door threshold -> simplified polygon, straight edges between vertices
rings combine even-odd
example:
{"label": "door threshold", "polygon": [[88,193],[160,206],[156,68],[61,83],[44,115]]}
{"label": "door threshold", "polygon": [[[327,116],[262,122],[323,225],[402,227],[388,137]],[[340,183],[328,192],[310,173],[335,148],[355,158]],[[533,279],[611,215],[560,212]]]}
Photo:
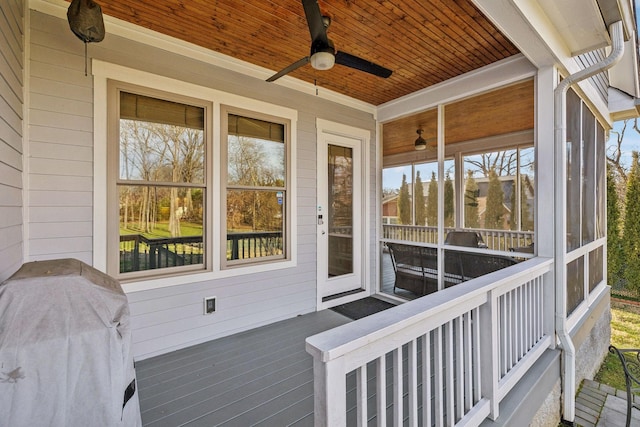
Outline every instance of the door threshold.
{"label": "door threshold", "polygon": [[322,298],[322,303],[333,300],[360,293],[364,293],[366,289],[359,288],[357,289],[356,289],[332,295],[327,296]]}

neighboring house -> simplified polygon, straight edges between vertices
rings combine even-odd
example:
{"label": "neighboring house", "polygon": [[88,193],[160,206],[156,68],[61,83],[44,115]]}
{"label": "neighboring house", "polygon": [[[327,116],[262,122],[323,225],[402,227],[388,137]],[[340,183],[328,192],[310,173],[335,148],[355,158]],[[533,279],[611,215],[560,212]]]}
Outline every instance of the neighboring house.
{"label": "neighboring house", "polygon": [[398,224],[398,197],[400,197],[396,194],[387,197],[382,200],[382,212],[383,224]]}
{"label": "neighboring house", "polygon": [[[361,372],[371,359],[384,367],[385,354],[432,357],[421,373],[433,386],[434,417],[474,425],[498,425],[528,418],[536,426],[575,418],[575,390],[583,378],[592,377],[606,353],[609,339],[609,289],[606,282],[605,140],[614,120],[638,116],[638,66],[634,4],[629,0],[509,0],[320,2],[334,18],[331,30],[338,48],[371,59],[395,71],[387,81],[339,65],[328,71],[313,70],[309,64],[272,84],[264,79],[308,52],[309,36],[299,0],[143,2],[101,1],[108,33],[103,42],[88,45],[88,70],[85,75],[85,46],[69,31],[64,0],[1,0],[0,13],[0,282],[28,261],[74,257],[120,279],[130,303],[135,357],[140,360],[381,292],[382,218],[394,215],[381,208],[381,167],[433,161],[458,165],[457,187],[465,180],[460,166],[464,153],[535,147],[535,256],[486,279],[482,277],[441,291],[446,298],[425,297],[408,303],[379,323],[365,319],[308,340],[308,351],[314,355],[318,425],[344,423],[344,370]],[[408,412],[415,413],[417,368],[407,367]],[[439,142],[436,150],[414,151],[416,129]],[[203,316],[203,297],[217,296],[216,316]],[[445,226],[439,224],[436,245],[413,239],[413,243],[442,248]],[[161,221],[157,213],[164,209],[170,219]],[[525,402],[508,409],[507,400]]]}

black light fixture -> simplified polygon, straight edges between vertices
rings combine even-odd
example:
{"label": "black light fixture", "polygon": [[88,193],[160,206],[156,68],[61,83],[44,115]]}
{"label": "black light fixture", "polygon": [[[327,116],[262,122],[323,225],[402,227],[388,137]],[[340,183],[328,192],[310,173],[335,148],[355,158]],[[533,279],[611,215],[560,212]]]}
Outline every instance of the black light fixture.
{"label": "black light fixture", "polygon": [[427,141],[422,137],[422,133],[424,132],[422,128],[420,128],[416,130],[417,135],[418,133],[418,138],[416,139],[414,144],[415,148],[415,150],[425,150],[427,147]]}

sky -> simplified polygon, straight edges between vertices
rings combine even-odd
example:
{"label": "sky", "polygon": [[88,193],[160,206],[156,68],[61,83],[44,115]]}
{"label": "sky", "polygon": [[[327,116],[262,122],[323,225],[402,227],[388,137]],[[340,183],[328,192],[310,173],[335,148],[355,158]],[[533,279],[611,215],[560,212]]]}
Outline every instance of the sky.
{"label": "sky", "polygon": [[[622,152],[621,162],[628,171],[631,161],[631,155],[632,151],[640,151],[640,134],[631,128],[634,123],[630,122],[624,136],[621,148]],[[619,122],[615,122],[612,130],[609,135],[610,135],[607,146],[607,154],[609,155],[613,142],[613,147],[615,147],[617,135],[612,132],[619,132],[623,125],[622,121]],[[634,0],[635,8],[636,12],[640,12],[640,0]],[[637,27],[640,28],[640,16],[636,15]]]}

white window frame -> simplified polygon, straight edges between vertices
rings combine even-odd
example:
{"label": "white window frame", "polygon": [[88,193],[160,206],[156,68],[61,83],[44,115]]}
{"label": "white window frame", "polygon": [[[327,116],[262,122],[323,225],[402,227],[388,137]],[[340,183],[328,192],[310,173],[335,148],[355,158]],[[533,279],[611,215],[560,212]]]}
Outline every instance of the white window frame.
{"label": "white window frame", "polygon": [[[166,276],[192,273],[210,270],[211,233],[211,215],[212,203],[210,199],[212,176],[211,160],[212,156],[212,106],[210,102],[162,92],[128,84],[113,80],[108,81],[108,97],[107,101],[109,114],[108,133],[108,140],[115,141],[119,139],[119,125],[120,116],[118,95],[122,92],[146,96],[152,98],[171,101],[201,108],[205,111],[204,122],[204,179],[202,184],[193,184],[192,188],[202,188],[204,193],[203,242],[204,256],[202,264],[189,265],[142,270],[123,273],[119,272],[119,260],[116,252],[120,242],[112,232],[107,234],[107,273],[123,281],[131,281]],[[119,174],[119,159],[121,155],[119,146],[112,146],[107,149],[107,170],[108,178],[107,197],[108,209],[117,204],[119,199],[118,192],[118,185],[127,185]],[[107,230],[115,230],[119,229],[119,215],[113,211],[108,217]],[[161,183],[150,181],[146,185],[150,187],[164,187]],[[140,180],[130,180],[134,183]]]}
{"label": "white window frame", "polygon": [[220,245],[215,244],[221,235],[221,216],[227,212],[220,207],[221,193],[221,105],[275,116],[289,121],[290,125],[289,168],[287,175],[290,185],[289,203],[290,211],[287,227],[291,230],[297,230],[296,159],[297,111],[289,108],[150,73],[94,59],[92,65],[94,101],[93,106],[94,131],[93,218],[93,266],[103,272],[107,271],[108,214],[107,191],[109,186],[107,168],[108,142],[107,138],[108,120],[108,81],[113,80],[148,89],[206,101],[212,103],[212,148],[209,155],[211,159],[212,182],[208,184],[213,208],[210,207],[211,227],[206,233],[213,244],[207,256],[207,270],[178,275],[174,273],[157,277],[150,277],[122,280],[122,286],[125,292],[133,292],[249,274],[291,268],[297,266],[297,240],[295,231],[290,233],[289,248],[289,257],[284,260],[266,263],[257,263],[231,269],[222,269],[220,259]]}
{"label": "white window frame", "polygon": [[[221,269],[227,269],[242,268],[254,264],[276,262],[281,262],[291,258],[290,242],[292,234],[289,219],[291,212],[290,200],[292,184],[290,179],[291,163],[291,123],[287,120],[275,116],[223,105],[221,109],[221,146],[219,152],[224,165],[228,164],[228,130],[227,121],[230,114],[261,120],[283,125],[285,130],[284,134],[285,164],[285,184],[283,189],[285,193],[284,202],[285,209],[284,213],[283,236],[283,254],[278,256],[270,256],[262,258],[253,258],[241,260],[226,260],[226,243],[228,232],[226,225],[227,201],[226,197],[229,190],[228,173],[226,166],[220,171],[221,178],[221,195],[220,208],[224,213],[221,217],[221,236],[226,238],[220,242],[221,250]],[[246,187],[247,191],[256,189],[265,190],[265,187]],[[279,187],[273,187],[274,191]]]}

